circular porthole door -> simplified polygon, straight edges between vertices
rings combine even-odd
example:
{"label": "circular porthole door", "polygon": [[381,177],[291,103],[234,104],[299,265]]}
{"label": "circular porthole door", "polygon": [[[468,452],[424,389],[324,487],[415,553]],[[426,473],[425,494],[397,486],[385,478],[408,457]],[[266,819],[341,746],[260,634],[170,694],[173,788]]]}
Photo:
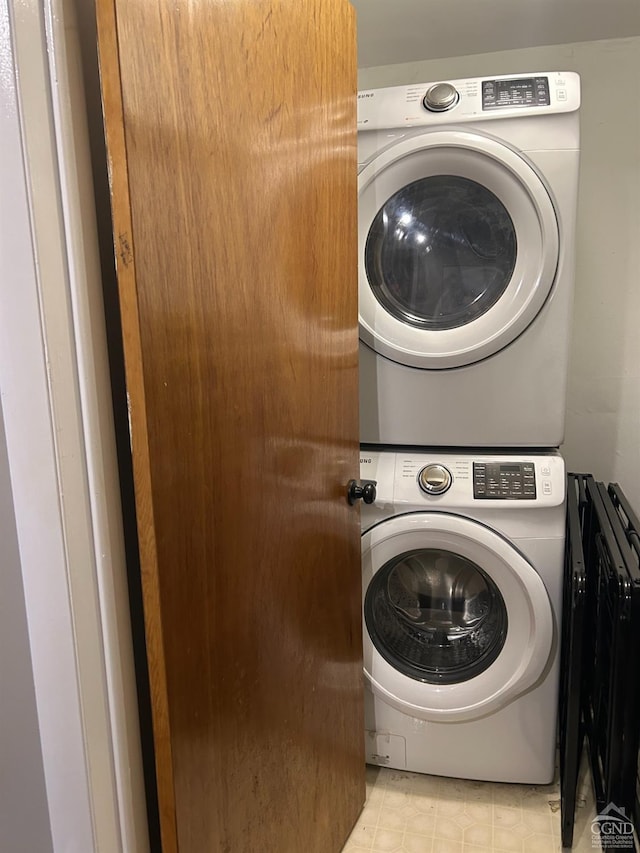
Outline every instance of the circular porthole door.
{"label": "circular porthole door", "polygon": [[386,701],[406,714],[428,720],[467,720],[499,709],[536,682],[548,662],[553,640],[553,615],[545,586],[536,571],[516,549],[491,529],[464,517],[442,513],[413,513],[388,520],[367,531],[362,540],[365,674],[373,690]]}
{"label": "circular porthole door", "polygon": [[429,132],[404,140],[379,154],[359,175],[359,292],[361,340],[383,356],[409,366],[433,369],[457,367],[486,358],[511,342],[535,319],[553,287],[558,263],[559,235],[554,207],[545,185],[533,167],[515,151],[492,138],[476,133],[450,130]]}

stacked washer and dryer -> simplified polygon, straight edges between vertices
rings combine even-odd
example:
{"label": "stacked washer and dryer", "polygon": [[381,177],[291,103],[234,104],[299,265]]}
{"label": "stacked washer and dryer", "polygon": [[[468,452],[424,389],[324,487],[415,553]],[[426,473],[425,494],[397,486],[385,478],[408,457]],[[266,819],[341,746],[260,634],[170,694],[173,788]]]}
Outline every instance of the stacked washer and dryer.
{"label": "stacked washer and dryer", "polygon": [[375,500],[362,506],[362,538],[366,735],[367,762],[411,771],[492,781],[549,783],[554,773],[559,671],[559,647],[565,531],[565,467],[557,448],[563,439],[572,292],[579,153],[579,79],[575,73],[556,72],[469,79],[364,91],[358,94],[361,478],[377,482]]}

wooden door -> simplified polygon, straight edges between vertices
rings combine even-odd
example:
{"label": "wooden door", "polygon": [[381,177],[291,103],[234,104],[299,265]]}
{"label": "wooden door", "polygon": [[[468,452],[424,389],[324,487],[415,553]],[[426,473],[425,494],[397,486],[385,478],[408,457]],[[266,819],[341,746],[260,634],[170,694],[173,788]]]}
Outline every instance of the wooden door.
{"label": "wooden door", "polygon": [[356,173],[356,58],[353,10],[345,0],[98,0],[99,47],[127,381],[163,846],[164,853],[306,853],[339,851],[364,802],[359,516],[346,500],[347,481],[358,476]]}

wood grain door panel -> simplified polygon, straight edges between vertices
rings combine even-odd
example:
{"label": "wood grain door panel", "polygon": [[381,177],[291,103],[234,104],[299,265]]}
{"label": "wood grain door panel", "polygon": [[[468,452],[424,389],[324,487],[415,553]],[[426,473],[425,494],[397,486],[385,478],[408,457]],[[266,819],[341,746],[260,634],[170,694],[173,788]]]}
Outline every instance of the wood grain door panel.
{"label": "wood grain door panel", "polygon": [[365,799],[362,731],[359,518],[345,499],[347,480],[358,476],[355,53],[353,12],[346,0],[283,0],[279,2],[168,0],[98,0],[101,71],[130,412],[163,845],[165,852],[339,851]]}

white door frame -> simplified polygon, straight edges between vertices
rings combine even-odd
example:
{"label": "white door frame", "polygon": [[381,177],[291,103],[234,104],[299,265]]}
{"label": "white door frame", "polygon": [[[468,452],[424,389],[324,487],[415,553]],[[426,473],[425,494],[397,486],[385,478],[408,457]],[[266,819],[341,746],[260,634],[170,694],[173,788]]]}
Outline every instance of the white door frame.
{"label": "white door frame", "polygon": [[148,843],[120,503],[92,183],[74,10],[71,0],[0,0],[0,48],[3,59],[10,58],[13,75],[0,81],[0,133],[3,143],[0,173],[0,388],[23,582],[52,841],[55,851],[146,851]]}

